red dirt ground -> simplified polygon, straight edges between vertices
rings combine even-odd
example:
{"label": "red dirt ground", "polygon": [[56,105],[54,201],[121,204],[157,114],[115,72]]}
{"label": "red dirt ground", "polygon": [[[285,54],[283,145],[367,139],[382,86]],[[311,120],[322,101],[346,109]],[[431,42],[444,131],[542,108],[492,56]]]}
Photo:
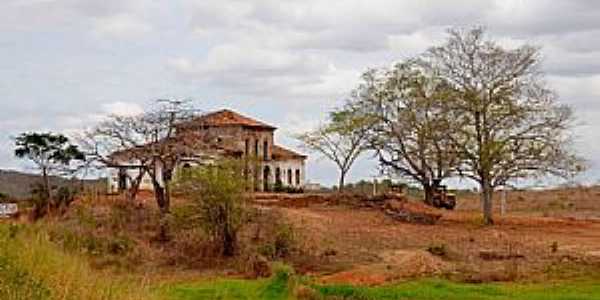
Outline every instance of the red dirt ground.
{"label": "red dirt ground", "polygon": [[[370,285],[416,277],[443,276],[472,282],[522,280],[544,280],[565,276],[575,276],[583,272],[595,272],[600,274],[600,187],[592,188],[576,188],[540,191],[522,191],[508,193],[508,214],[502,217],[496,204],[496,224],[492,226],[482,226],[478,195],[460,195],[456,211],[438,210],[442,216],[436,225],[424,225],[399,222],[386,215],[378,208],[358,207],[343,196],[332,194],[255,194],[254,205],[279,211],[292,223],[299,236],[300,246],[314,260],[293,262],[297,270],[319,276],[323,282],[361,284]],[[139,197],[143,207],[155,207],[151,193],[144,192]],[[184,203],[184,199],[175,197],[173,202],[174,207]]]}
{"label": "red dirt ground", "polygon": [[[456,276],[465,280],[479,281],[527,279],[531,280],[551,277],[552,267],[558,266],[566,272],[568,268],[579,269],[587,266],[600,271],[600,220],[594,216],[600,215],[600,189],[582,189],[533,192],[516,192],[509,195],[508,200],[509,212],[504,216],[496,216],[496,225],[483,227],[476,195],[461,199],[457,211],[440,210],[442,217],[436,225],[423,225],[403,223],[393,220],[376,209],[359,208],[337,204],[344,201],[324,200],[323,196],[284,196],[278,201],[262,195],[261,199],[270,206],[280,210],[293,222],[302,234],[304,246],[316,255],[335,254],[327,257],[328,263],[316,271],[330,273],[321,279],[326,282],[373,284],[410,277],[439,275]],[[425,250],[441,246],[445,252],[440,256],[434,256]],[[391,253],[396,253],[396,259],[389,259]],[[408,255],[412,259],[402,259]]]}

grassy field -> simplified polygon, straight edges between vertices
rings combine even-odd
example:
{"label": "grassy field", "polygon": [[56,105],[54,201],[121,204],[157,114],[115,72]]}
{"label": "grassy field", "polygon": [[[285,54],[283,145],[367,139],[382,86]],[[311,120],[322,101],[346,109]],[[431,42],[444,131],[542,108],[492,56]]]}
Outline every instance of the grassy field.
{"label": "grassy field", "polygon": [[445,299],[468,300],[472,299],[491,300],[509,299],[514,300],[585,300],[600,299],[600,284],[590,279],[582,278],[577,280],[540,284],[504,283],[472,284],[458,283],[437,279],[420,280],[374,287],[362,287],[346,285],[318,285],[311,278],[296,276],[291,268],[282,265],[275,267],[275,275],[268,279],[256,280],[222,279],[213,279],[195,282],[169,283],[154,282],[150,284],[124,275],[116,275],[92,269],[84,257],[63,252],[49,241],[43,229],[37,226],[7,225],[0,225],[0,299],[15,300],[74,299],[106,300],[161,299],[167,300],[260,299],[270,300],[285,299],[407,299],[422,300]]}
{"label": "grassy field", "polygon": [[[423,280],[380,287],[326,286],[311,286],[314,292],[304,298],[294,296],[294,290],[276,279],[262,281],[220,280],[181,285],[171,287],[167,297],[172,300],[247,299],[283,300],[288,299],[335,299],[378,300],[391,299],[434,300],[440,299],[451,300],[557,300],[591,300],[600,299],[600,285],[593,282],[566,282],[554,284],[536,284],[532,285],[510,284],[466,284],[454,283],[442,280]],[[302,295],[308,295],[304,291]]]}

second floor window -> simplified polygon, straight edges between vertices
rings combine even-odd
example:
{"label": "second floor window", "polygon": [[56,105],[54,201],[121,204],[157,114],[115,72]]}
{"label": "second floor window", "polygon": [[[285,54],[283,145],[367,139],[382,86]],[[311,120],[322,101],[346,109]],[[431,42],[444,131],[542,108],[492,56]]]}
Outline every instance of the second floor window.
{"label": "second floor window", "polygon": [[268,154],[268,141],[265,140],[264,142],[263,149],[263,158],[264,160],[268,160],[269,159]]}

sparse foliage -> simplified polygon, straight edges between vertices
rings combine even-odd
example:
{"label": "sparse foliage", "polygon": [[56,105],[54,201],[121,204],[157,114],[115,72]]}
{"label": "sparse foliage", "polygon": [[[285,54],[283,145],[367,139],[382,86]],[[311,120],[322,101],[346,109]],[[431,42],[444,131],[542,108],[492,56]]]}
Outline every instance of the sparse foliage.
{"label": "sparse foliage", "polygon": [[370,120],[368,131],[369,148],[375,151],[383,171],[392,176],[398,176],[419,182],[425,192],[425,201],[431,204],[433,192],[436,188],[436,184],[451,175],[460,160],[450,140],[454,130],[447,103],[454,93],[445,82],[427,73],[411,60],[405,63],[401,63],[388,70],[370,70],[363,75],[363,82],[355,92],[357,94],[346,105],[354,115]]}
{"label": "sparse foliage", "polygon": [[354,117],[350,112],[343,110],[330,112],[329,122],[313,131],[307,132],[296,137],[304,144],[305,148],[317,152],[335,163],[338,168],[340,173],[338,187],[339,191],[343,190],[346,176],[356,160],[366,149],[366,136],[367,138],[366,126],[367,120]]}
{"label": "sparse foliage", "polygon": [[246,221],[245,193],[247,182],[243,176],[244,166],[242,162],[233,160],[221,160],[212,165],[192,168],[177,180],[178,190],[191,201],[188,211],[191,221],[202,228],[220,248],[224,256],[231,256],[235,254],[238,239],[237,234]]}
{"label": "sparse foliage", "polygon": [[195,132],[183,134],[177,132],[176,128],[179,123],[189,120],[195,116],[195,111],[187,102],[158,100],[155,105],[142,114],[133,116],[111,116],[82,138],[82,142],[91,157],[102,166],[134,168],[138,171],[134,177],[128,174],[131,184],[128,195],[130,199],[134,199],[142,179],[147,174],[152,181],[156,201],[161,213],[159,240],[168,240],[168,222],[170,211],[171,184],[175,170],[182,158],[194,155],[206,141]]}
{"label": "sparse foliage", "polygon": [[478,28],[468,30],[450,30],[448,40],[442,46],[430,48],[422,58],[421,65],[449,84],[454,93],[450,105],[452,127],[458,130],[457,135],[451,135],[453,145],[461,156],[461,163],[458,169],[460,175],[474,180],[479,183],[482,193],[481,197],[485,222],[492,225],[492,195],[496,187],[506,185],[512,180],[534,176],[553,175],[567,177],[582,170],[582,162],[569,149],[570,141],[569,130],[574,118],[570,106],[558,104],[556,95],[545,83],[540,68],[540,48],[526,45],[513,49],[504,48],[494,41],[486,38],[484,29]]}

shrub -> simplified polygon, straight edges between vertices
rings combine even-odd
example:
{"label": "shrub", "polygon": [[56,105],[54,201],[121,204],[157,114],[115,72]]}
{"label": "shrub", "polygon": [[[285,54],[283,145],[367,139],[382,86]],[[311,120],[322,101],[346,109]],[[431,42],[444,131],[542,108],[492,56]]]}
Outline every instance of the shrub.
{"label": "shrub", "polygon": [[195,167],[187,171],[185,176],[178,178],[176,186],[178,191],[191,200],[191,204],[187,207],[191,224],[196,224],[203,229],[208,236],[220,247],[223,256],[234,256],[237,246],[238,232],[246,222],[246,211],[244,194],[247,186],[243,177],[244,167],[241,162],[233,160],[221,160],[210,166]]}
{"label": "shrub", "polygon": [[0,203],[5,203],[9,201],[10,200],[8,196],[9,195],[3,194],[5,193],[0,192]]}
{"label": "shrub", "polygon": [[283,185],[281,181],[279,180],[277,180],[274,185],[274,192],[285,192],[284,186]]}
{"label": "shrub", "polygon": [[256,252],[265,257],[272,260],[278,259],[289,258],[291,255],[297,248],[299,238],[293,226],[284,220],[283,216],[277,211],[271,210],[258,213],[254,216],[253,222],[256,227],[252,239],[257,244]]}
{"label": "shrub", "polygon": [[[80,219],[80,226],[52,224],[48,224],[48,233],[51,241],[62,247],[63,250],[74,253],[81,253],[96,256],[124,256],[134,249],[135,242],[121,232],[105,232],[96,230],[95,225],[91,227],[87,215],[82,223]],[[80,211],[87,211],[85,210],[77,210]]]}
{"label": "shrub", "polygon": [[283,223],[278,226],[275,236],[274,243],[274,253],[276,257],[286,257],[290,254],[295,243],[295,238],[294,231],[291,225]]}
{"label": "shrub", "polygon": [[437,256],[444,257],[448,254],[447,248],[445,244],[432,244],[434,245],[430,245],[426,250],[433,255]]}
{"label": "shrub", "polygon": [[58,208],[63,207],[69,207],[70,205],[75,199],[79,192],[78,189],[65,186],[60,186],[56,192],[54,207]]}
{"label": "shrub", "polygon": [[260,254],[271,259],[275,259],[288,257],[291,253],[295,245],[295,238],[293,229],[291,225],[282,223],[284,224],[276,224],[275,231],[272,237],[263,244],[259,246],[258,251]]}
{"label": "shrub", "polygon": [[274,186],[274,192],[287,193],[291,194],[302,193],[304,192],[303,188],[299,187],[288,186],[284,186],[281,181],[277,181]]}
{"label": "shrub", "polygon": [[39,183],[35,184],[32,184],[30,188],[31,192],[31,198],[29,201],[32,207],[31,216],[31,220],[36,221],[45,216],[48,212],[48,204],[49,204],[47,196],[45,189],[43,185]]}
{"label": "shrub", "polygon": [[555,241],[551,244],[550,248],[552,253],[556,253],[558,250],[559,246],[557,241]]}

